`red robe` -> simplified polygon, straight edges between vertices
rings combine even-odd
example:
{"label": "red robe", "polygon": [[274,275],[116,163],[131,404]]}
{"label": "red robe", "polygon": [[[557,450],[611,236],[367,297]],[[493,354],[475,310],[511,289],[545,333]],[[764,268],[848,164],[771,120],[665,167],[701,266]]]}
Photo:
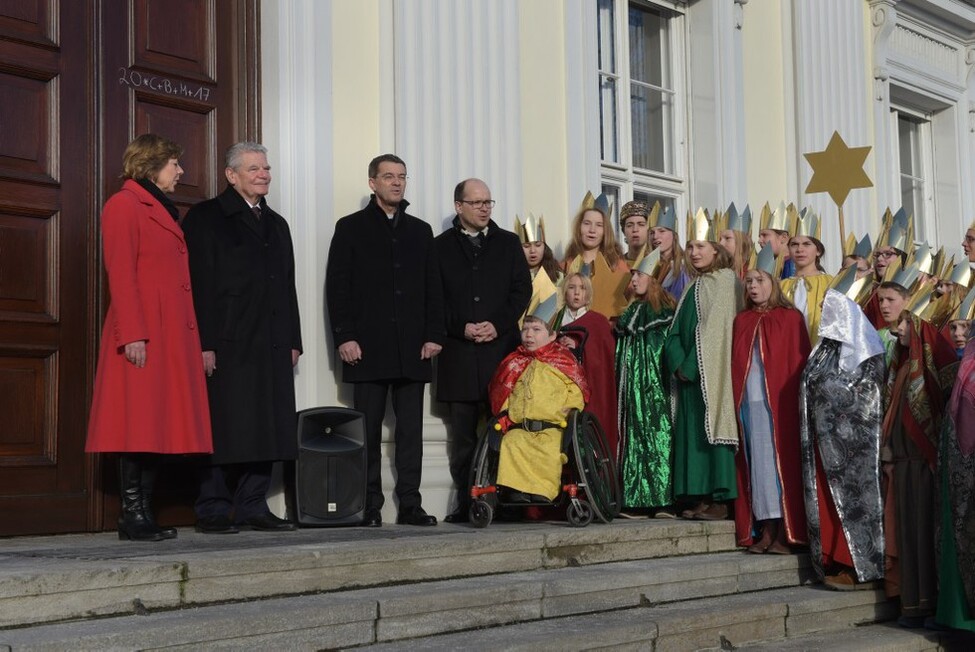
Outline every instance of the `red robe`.
{"label": "red robe", "polygon": [[590,393],[589,387],[578,362],[572,353],[556,340],[533,351],[529,350],[522,345],[506,356],[499,366],[491,380],[488,389],[490,405],[493,414],[500,414],[504,405],[514,388],[518,380],[532,361],[536,359],[557,369],[578,385],[582,393],[584,401],[588,401]]}
{"label": "red robe", "polygon": [[617,406],[618,397],[615,370],[615,341],[609,320],[600,313],[590,310],[581,317],[572,322],[568,326],[585,328],[588,334],[583,355],[583,368],[592,394],[587,403],[587,410],[596,416],[605,433],[609,451],[615,455],[615,460],[619,461],[618,411]]}
{"label": "red robe", "polygon": [[[799,393],[801,376],[811,349],[809,338],[802,314],[795,309],[779,307],[768,311],[748,310],[739,313],[734,321],[732,353],[732,378],[736,415],[742,432],[741,411],[747,377],[751,366],[755,337],[759,338],[761,355],[765,371],[766,393],[772,418],[772,427],[777,466],[782,492],[782,513],[788,542],[792,544],[808,543],[799,434],[800,428]],[[753,544],[750,477],[745,448],[744,444],[737,449],[736,458],[738,497],[735,501],[736,536],[738,545],[747,546]]]}

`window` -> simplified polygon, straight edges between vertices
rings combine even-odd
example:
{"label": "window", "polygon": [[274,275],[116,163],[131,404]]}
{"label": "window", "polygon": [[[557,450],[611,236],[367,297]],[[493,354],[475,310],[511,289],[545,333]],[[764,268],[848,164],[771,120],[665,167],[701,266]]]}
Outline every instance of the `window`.
{"label": "window", "polygon": [[682,130],[684,123],[681,112],[684,105],[681,96],[683,69],[683,14],[646,1],[598,0],[597,42],[598,56],[601,170],[604,184],[618,188],[621,202],[633,198],[673,204],[675,198],[686,192]]}
{"label": "window", "polygon": [[930,124],[928,116],[903,109],[893,109],[892,114],[892,146],[891,151],[897,154],[898,182],[895,187],[899,188],[901,205],[910,214],[914,216],[915,240],[921,242],[930,240],[936,234],[928,233],[927,224],[930,217],[934,215],[933,196],[933,155],[931,143]]}

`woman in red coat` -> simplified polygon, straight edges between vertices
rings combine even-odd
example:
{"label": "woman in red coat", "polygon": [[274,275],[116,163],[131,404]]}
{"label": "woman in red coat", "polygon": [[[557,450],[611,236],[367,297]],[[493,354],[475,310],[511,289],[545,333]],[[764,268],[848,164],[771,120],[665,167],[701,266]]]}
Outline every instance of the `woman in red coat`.
{"label": "woman in red coat", "polygon": [[182,173],[178,160],[183,148],[171,141],[146,133],[129,144],[123,156],[123,188],[107,200],[102,216],[103,254],[111,297],[103,329],[86,445],[86,452],[119,452],[121,511],[118,522],[119,539],[156,541],[177,536],[175,529],[157,527],[149,504],[161,454],[212,453],[212,443],[201,348],[193,305],[186,246],[175,205],[164,194],[173,192]]}
{"label": "woman in red coat", "polygon": [[803,317],[782,294],[775,270],[775,260],[770,247],[765,247],[755,268],[745,275],[746,307],[733,321],[732,378],[735,406],[742,442],[736,454],[738,497],[735,502],[737,545],[748,546],[748,552],[790,554],[790,545],[806,544],[808,540],[803,491],[799,431],[799,392],[801,375],[811,348]]}

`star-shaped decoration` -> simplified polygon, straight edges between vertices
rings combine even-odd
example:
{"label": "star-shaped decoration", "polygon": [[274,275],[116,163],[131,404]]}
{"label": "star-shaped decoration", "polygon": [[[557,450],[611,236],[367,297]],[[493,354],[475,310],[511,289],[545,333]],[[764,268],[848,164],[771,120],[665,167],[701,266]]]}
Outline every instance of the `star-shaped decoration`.
{"label": "star-shaped decoration", "polygon": [[809,194],[823,192],[827,192],[839,208],[842,206],[851,189],[872,187],[873,183],[867,175],[863,168],[865,160],[872,148],[868,146],[850,148],[835,130],[825,151],[807,153],[803,155],[813,169],[813,175],[805,190]]}

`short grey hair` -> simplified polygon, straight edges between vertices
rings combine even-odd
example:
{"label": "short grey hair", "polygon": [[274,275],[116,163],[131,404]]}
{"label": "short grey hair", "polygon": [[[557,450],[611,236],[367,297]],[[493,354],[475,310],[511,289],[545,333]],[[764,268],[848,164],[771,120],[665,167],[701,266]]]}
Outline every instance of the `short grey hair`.
{"label": "short grey hair", "polygon": [[257,153],[266,155],[268,151],[266,147],[259,143],[251,141],[244,141],[233,144],[226,152],[225,159],[226,168],[235,169],[240,165],[242,156],[246,153]]}

